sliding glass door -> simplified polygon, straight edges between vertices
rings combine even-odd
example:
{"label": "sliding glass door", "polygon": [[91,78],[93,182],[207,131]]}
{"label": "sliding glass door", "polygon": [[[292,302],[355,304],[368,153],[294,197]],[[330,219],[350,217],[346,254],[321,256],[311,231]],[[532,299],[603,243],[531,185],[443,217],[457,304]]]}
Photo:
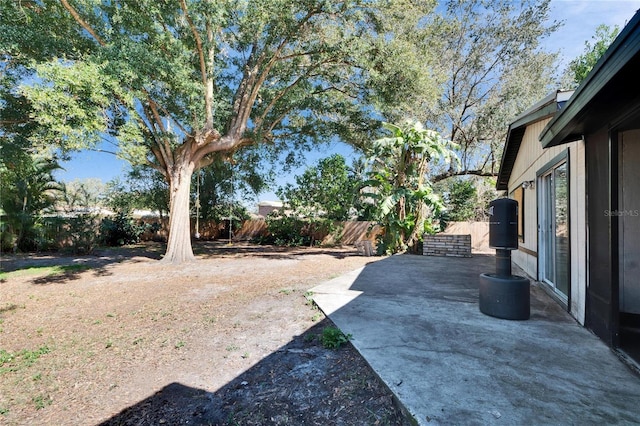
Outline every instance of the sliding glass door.
{"label": "sliding glass door", "polygon": [[539,176],[538,186],[539,190],[539,245],[539,254],[540,280],[548,284],[566,303],[569,292],[569,254],[568,185],[567,163],[565,161],[552,167]]}

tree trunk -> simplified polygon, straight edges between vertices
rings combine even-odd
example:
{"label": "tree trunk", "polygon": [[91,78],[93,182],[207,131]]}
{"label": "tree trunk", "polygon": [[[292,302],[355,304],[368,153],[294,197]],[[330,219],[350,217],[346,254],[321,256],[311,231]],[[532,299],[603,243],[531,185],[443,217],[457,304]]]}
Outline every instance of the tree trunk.
{"label": "tree trunk", "polygon": [[170,174],[169,182],[170,186],[170,199],[169,232],[167,250],[161,263],[179,263],[193,261],[195,260],[191,244],[190,231],[190,187],[191,179],[194,167],[188,160],[184,160],[182,164],[176,164],[173,173]]}
{"label": "tree trunk", "polygon": [[415,225],[413,230],[406,244],[409,248],[413,249],[424,233],[424,226],[426,219],[427,207],[425,203],[421,201],[416,208],[416,216]]}

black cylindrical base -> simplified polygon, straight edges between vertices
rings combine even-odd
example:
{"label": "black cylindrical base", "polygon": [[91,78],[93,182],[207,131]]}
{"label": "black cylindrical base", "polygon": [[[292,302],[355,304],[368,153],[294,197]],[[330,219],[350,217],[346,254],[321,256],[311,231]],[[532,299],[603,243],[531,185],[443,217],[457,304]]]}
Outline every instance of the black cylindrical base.
{"label": "black cylindrical base", "polygon": [[480,311],[487,315],[499,318],[513,320],[527,320],[530,316],[530,283],[528,279],[524,277],[511,275],[507,277],[499,276],[495,274],[480,274],[479,299],[479,303]]}

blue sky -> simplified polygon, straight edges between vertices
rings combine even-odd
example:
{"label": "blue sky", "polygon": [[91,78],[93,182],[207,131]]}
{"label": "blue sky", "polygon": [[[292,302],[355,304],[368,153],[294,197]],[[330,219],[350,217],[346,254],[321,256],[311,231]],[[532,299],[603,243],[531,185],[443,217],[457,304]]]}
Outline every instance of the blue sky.
{"label": "blue sky", "polygon": [[[632,18],[636,10],[640,9],[640,0],[551,0],[551,19],[564,22],[563,26],[550,37],[544,44],[545,51],[560,51],[562,62],[558,69],[564,69],[568,62],[583,52],[585,45],[585,41],[590,40],[598,25],[605,24],[612,26],[617,25],[621,28]],[[127,163],[110,154],[89,151],[75,154],[70,162],[63,164],[64,170],[57,174],[58,179],[65,181],[89,178],[100,178],[104,183],[124,173],[127,167]],[[333,153],[340,153],[349,159],[353,157],[353,152],[348,146],[336,143],[308,153],[307,158],[308,164],[312,164]],[[287,182],[293,182],[293,175],[279,176],[275,185],[282,185]],[[261,194],[260,200],[273,200],[277,198],[273,192]],[[304,167],[293,173],[299,175]]]}
{"label": "blue sky", "polygon": [[585,41],[590,40],[598,25],[603,24],[611,26],[618,25],[621,30],[640,7],[640,0],[629,1],[609,0],[551,0],[551,18],[560,21],[564,21],[564,25],[549,38],[545,45],[547,50],[560,50],[565,65],[572,59],[584,52]]}

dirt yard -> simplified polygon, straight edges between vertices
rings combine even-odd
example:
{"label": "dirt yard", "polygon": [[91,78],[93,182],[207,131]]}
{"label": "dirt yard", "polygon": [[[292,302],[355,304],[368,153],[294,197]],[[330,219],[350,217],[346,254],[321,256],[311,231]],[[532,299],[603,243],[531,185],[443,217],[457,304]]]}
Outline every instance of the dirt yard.
{"label": "dirt yard", "polygon": [[[376,259],[358,256],[353,248],[332,249],[312,248],[284,249],[249,245],[200,242],[194,248],[200,260],[177,267],[157,264],[164,247],[152,243],[131,248],[102,250],[90,257],[42,256],[3,256],[1,266],[5,275],[0,284],[0,425],[148,425],[152,424],[245,425],[410,425],[395,405],[391,395],[349,343],[337,350],[326,349],[318,338],[331,323],[308,300],[307,290],[319,283],[362,266]],[[48,275],[38,266],[63,265],[62,274]]]}

